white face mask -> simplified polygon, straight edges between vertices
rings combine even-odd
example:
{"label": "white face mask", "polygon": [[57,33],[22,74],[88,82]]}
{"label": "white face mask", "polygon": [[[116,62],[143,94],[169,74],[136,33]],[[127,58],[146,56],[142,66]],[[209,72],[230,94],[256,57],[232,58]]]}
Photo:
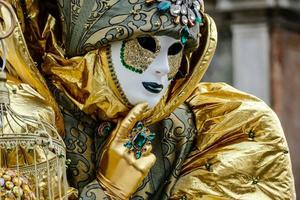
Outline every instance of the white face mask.
{"label": "white face mask", "polygon": [[151,108],[156,106],[159,101],[165,94],[173,77],[174,77],[178,70],[181,62],[183,46],[181,44],[179,40],[166,36],[160,36],[154,37],[150,36],[146,36],[124,42],[114,42],[111,46],[111,55],[113,67],[115,71],[116,76],[123,91],[130,104],[135,105],[139,103],[147,102]]}

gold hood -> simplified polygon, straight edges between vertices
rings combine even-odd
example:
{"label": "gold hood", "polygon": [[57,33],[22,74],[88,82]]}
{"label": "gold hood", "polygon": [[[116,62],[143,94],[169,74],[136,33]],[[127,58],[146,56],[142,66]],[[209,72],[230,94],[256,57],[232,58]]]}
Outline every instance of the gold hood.
{"label": "gold hood", "polygon": [[[127,106],[122,99],[120,94],[114,83],[109,70],[109,65],[110,61],[107,56],[105,48],[91,51],[82,56],[79,56],[68,59],[64,57],[64,52],[59,46],[57,37],[54,30],[56,23],[55,19],[51,16],[47,18],[42,29],[35,25],[37,20],[38,10],[28,8],[29,14],[32,13],[32,25],[27,27],[33,31],[40,33],[40,37],[37,36],[38,42],[35,53],[31,48],[31,53],[38,54],[37,51],[43,51],[48,52],[43,56],[42,74],[61,90],[82,110],[89,114],[95,115],[103,119],[108,119],[112,120],[120,117],[124,117],[131,108]],[[144,117],[146,124],[152,124],[166,117],[189,97],[205,73],[213,57],[217,42],[217,30],[214,22],[209,15],[205,14],[204,19],[204,25],[201,31],[200,46],[196,51],[186,57],[184,64],[189,72],[186,77],[173,81],[169,90],[165,96],[155,108],[145,112]],[[56,108],[58,119],[61,116],[53,99],[44,83],[45,83],[38,69],[32,65],[28,65],[22,64],[22,70],[17,70],[21,67],[13,62],[15,57],[12,51],[8,59],[12,64],[13,74],[18,77],[24,82],[30,84],[48,99],[50,105]],[[10,45],[15,47],[21,43],[26,48],[24,37],[13,38]],[[16,31],[20,36],[21,27],[17,27]],[[23,75],[27,73],[30,74],[38,74],[35,76],[32,75],[28,77]],[[17,48],[12,48],[16,51],[22,51]],[[19,13],[18,17],[21,21],[22,18]],[[18,57],[21,57],[22,53],[18,53]]]}
{"label": "gold hood", "polygon": [[[77,105],[80,109],[89,114],[94,114],[98,116],[102,119],[113,119],[125,116],[130,109],[123,100],[113,80],[112,74],[109,69],[111,62],[106,52],[109,47],[105,47],[100,49],[89,52],[83,56],[74,57],[69,59],[65,58],[53,53],[47,53],[44,58],[44,62],[42,68],[45,75]],[[184,64],[189,71],[186,77],[173,81],[168,92],[155,108],[146,112],[144,117],[146,124],[151,124],[160,120],[166,117],[189,97],[204,74],[210,62],[216,48],[217,36],[216,28],[213,20],[207,14],[205,17],[205,25],[202,34],[202,38],[200,47],[197,51],[190,55],[186,56]]]}

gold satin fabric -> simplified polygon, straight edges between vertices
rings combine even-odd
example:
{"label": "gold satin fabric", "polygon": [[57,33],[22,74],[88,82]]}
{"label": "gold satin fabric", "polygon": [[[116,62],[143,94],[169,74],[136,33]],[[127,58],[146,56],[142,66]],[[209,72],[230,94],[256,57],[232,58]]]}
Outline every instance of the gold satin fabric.
{"label": "gold satin fabric", "polygon": [[[204,27],[199,50],[188,56],[190,62],[186,63],[186,67],[190,72],[187,77],[176,81],[170,88],[168,93],[155,109],[145,114],[147,124],[155,123],[167,117],[172,111],[186,100],[195,114],[196,124],[198,131],[197,149],[192,152],[186,161],[181,175],[173,190],[171,199],[199,199],[203,200],[234,199],[295,199],[295,194],[290,159],[287,146],[280,123],[276,116],[263,102],[252,96],[238,91],[224,84],[203,83],[196,87],[208,66],[216,48],[217,32],[214,21],[206,14]],[[104,119],[111,119],[126,115],[129,109],[123,103],[108,73],[108,60],[103,50],[91,51],[84,56],[65,59],[62,50],[58,44],[58,39],[53,30],[56,22],[52,17],[42,16],[37,7],[37,0],[26,1],[30,24],[25,25],[23,13],[18,1],[12,0],[21,24],[10,41],[5,41],[10,50],[8,57],[11,64],[10,72],[16,77],[34,87],[56,111],[57,125],[61,124],[57,105],[44,83],[43,78],[34,66],[34,62],[26,60],[28,54],[27,47],[22,32],[27,36],[30,52],[38,60],[45,51],[49,52],[45,57],[43,68],[46,75],[80,108],[88,113],[97,115]]]}
{"label": "gold satin fabric", "polygon": [[[68,59],[54,53],[49,53],[45,55],[44,62],[42,67],[45,74],[50,77],[53,83],[61,90],[82,110],[89,114],[95,114],[102,119],[114,119],[125,116],[131,108],[127,107],[122,99],[120,94],[116,87],[109,70],[109,60],[104,48],[98,50],[92,51],[83,56],[75,57]],[[204,74],[210,62],[215,50],[217,41],[217,31],[213,20],[207,14],[204,19],[207,25],[203,31],[203,35],[202,40],[203,46],[191,55],[188,56],[191,63],[185,63],[191,72],[184,78],[174,81],[170,87],[169,91],[155,108],[149,111],[144,113],[144,120],[147,125],[157,122],[165,118],[176,108],[184,102],[192,92]]]}
{"label": "gold satin fabric", "polygon": [[[140,120],[141,115],[147,108],[147,104],[140,104],[135,106],[123,120],[118,122],[116,127],[110,136],[106,144],[103,148],[99,166],[96,173],[97,178],[101,185],[105,187],[107,192],[110,192],[112,196],[118,197],[120,199],[127,199],[136,191],[140,184],[145,178],[156,161],[155,154],[151,153],[152,147],[151,145],[145,145],[142,154],[142,158],[136,159],[134,152],[128,153],[129,149],[123,145],[129,140],[128,138],[128,134]],[[124,174],[124,169],[126,169],[126,173]]]}
{"label": "gold satin fabric", "polygon": [[[103,119],[113,119],[126,116],[130,109],[124,103],[111,77],[108,67],[108,59],[103,49],[92,51],[83,56],[70,58],[72,59],[64,58],[64,52],[59,43],[61,35],[55,34],[56,20],[45,12],[40,11],[39,1],[35,0],[26,1],[26,6],[27,14],[30,20],[25,20],[20,1],[10,0],[17,14],[16,19],[19,23],[13,35],[6,42],[9,50],[8,59],[11,64],[10,73],[24,82],[29,84],[39,92],[49,103],[54,109],[56,113],[56,122],[60,132],[63,132],[63,121],[57,105],[47,87],[43,78],[31,58],[31,56],[37,61],[43,62],[42,71],[52,79],[54,84],[66,94],[76,105],[87,113],[96,115]],[[186,55],[184,66],[189,72],[186,77],[173,82],[168,93],[155,108],[144,114],[144,120],[147,126],[165,118],[188,98],[206,71],[215,51],[217,40],[217,30],[214,22],[208,15],[204,15],[204,25],[201,31],[200,46],[197,51],[190,55]],[[11,20],[3,18],[8,22]],[[28,22],[25,26],[25,21]]]}
{"label": "gold satin fabric", "polygon": [[119,114],[128,111],[128,108],[122,103],[122,99],[115,94],[111,88],[114,84],[109,74],[108,65],[105,49],[88,52],[84,57],[74,57],[70,59],[66,59],[53,54],[46,54],[43,65],[44,74],[51,76],[52,82],[70,98],[79,108],[87,113],[92,114],[97,113],[101,119],[110,119],[115,118]]}
{"label": "gold satin fabric", "polygon": [[198,136],[196,145],[197,149],[193,151],[185,162],[182,170],[182,174],[175,185],[171,199],[180,199],[184,197],[197,200],[222,199],[244,199],[252,200],[256,199],[263,200],[271,199],[292,200],[296,199],[295,195],[294,184],[291,168],[291,163],[287,143],[279,120],[274,112],[263,102],[257,98],[248,94],[241,92],[223,83],[201,83],[187,101],[195,116],[195,120],[198,132]]}
{"label": "gold satin fabric", "polygon": [[[42,56],[46,46],[46,39],[50,37],[54,33],[50,31],[52,30],[56,21],[52,18],[50,16],[45,24],[45,29],[42,33],[38,26],[40,19],[38,6],[36,1],[26,1],[28,8],[28,14],[31,19],[29,24],[25,26],[23,13],[20,5],[18,1],[9,1],[13,5],[17,15],[13,14],[16,21],[18,22],[16,26],[12,35],[4,40],[4,42],[7,52],[7,60],[8,62],[6,67],[10,74],[24,83],[26,83],[38,91],[38,93],[44,97],[47,104],[53,108],[55,112],[55,119],[57,128],[59,133],[63,136],[64,130],[63,120],[57,104],[48,88],[44,79],[37,67],[37,63],[32,59],[32,55],[35,56],[39,52]],[[10,26],[10,16],[5,9],[1,9],[3,16],[4,23],[6,26]],[[32,43],[25,41],[23,31],[25,35],[30,36]],[[34,46],[34,48],[28,48],[28,44],[30,45],[29,47]],[[53,42],[53,46],[57,47],[57,45]],[[33,52],[29,52],[30,49]],[[28,30],[33,30],[31,32]],[[56,48],[57,50],[60,48]]]}

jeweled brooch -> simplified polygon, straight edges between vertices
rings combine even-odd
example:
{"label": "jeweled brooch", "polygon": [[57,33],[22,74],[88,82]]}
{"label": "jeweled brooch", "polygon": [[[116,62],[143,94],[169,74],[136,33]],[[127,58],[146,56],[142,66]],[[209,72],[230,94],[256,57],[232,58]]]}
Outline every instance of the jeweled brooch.
{"label": "jeweled brooch", "polygon": [[151,143],[155,138],[155,133],[152,133],[147,127],[146,128],[142,122],[138,122],[129,134],[129,141],[128,141],[123,145],[127,148],[128,148],[130,152],[134,152],[135,156],[136,159],[140,159],[142,155],[142,153],[146,151],[146,145],[151,145]]}
{"label": "jeweled brooch", "polygon": [[157,7],[158,11],[163,12],[169,12],[173,17],[174,23],[183,25],[184,26],[181,32],[181,41],[184,45],[186,43],[190,35],[189,28],[187,27],[192,27],[196,25],[197,24],[203,24],[203,19],[201,13],[204,7],[204,3],[203,0],[145,0],[147,4],[157,3]]}

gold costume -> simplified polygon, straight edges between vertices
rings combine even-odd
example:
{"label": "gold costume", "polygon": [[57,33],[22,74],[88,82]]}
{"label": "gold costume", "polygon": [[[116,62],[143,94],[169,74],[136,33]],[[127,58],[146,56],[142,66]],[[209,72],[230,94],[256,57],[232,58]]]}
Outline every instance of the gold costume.
{"label": "gold costume", "polygon": [[[46,105],[54,110],[56,126],[59,132],[64,139],[71,161],[69,181],[70,185],[77,188],[82,199],[103,199],[111,197],[138,199],[247,199],[251,200],[278,199],[296,199],[288,146],[279,121],[275,113],[263,102],[255,97],[237,90],[223,83],[199,83],[213,57],[217,42],[217,31],[214,21],[205,13],[204,18],[204,25],[201,31],[200,47],[192,53],[185,54],[183,64],[187,71],[187,75],[173,81],[167,93],[154,109],[134,112],[126,104],[113,80],[113,76],[110,70],[110,58],[107,53],[107,47],[98,48],[70,58],[65,57],[64,49],[60,46],[61,34],[57,20],[47,12],[42,12],[42,3],[37,0],[30,0],[23,4],[15,0],[9,0],[16,12],[16,18],[19,22],[11,36],[5,40],[8,58],[8,71],[12,80],[30,85],[42,96]],[[160,134],[152,147],[156,158],[151,154],[146,154],[140,163],[133,161],[129,164],[119,160],[120,156],[110,150],[105,142],[107,138],[106,131],[110,132],[112,126],[103,126],[107,123],[116,123],[117,127],[111,134],[121,129],[120,124],[129,124],[128,131],[134,126],[126,120],[133,116],[144,121],[146,126]],[[107,166],[98,166],[101,156],[106,148],[108,153],[105,160],[119,165],[115,168],[107,168]],[[124,138],[113,142],[114,148],[121,151]],[[126,179],[118,182],[118,178],[126,172]],[[4,21],[9,24],[9,16],[3,15]],[[28,102],[29,110],[34,105]],[[138,186],[133,179],[139,179]]]}

